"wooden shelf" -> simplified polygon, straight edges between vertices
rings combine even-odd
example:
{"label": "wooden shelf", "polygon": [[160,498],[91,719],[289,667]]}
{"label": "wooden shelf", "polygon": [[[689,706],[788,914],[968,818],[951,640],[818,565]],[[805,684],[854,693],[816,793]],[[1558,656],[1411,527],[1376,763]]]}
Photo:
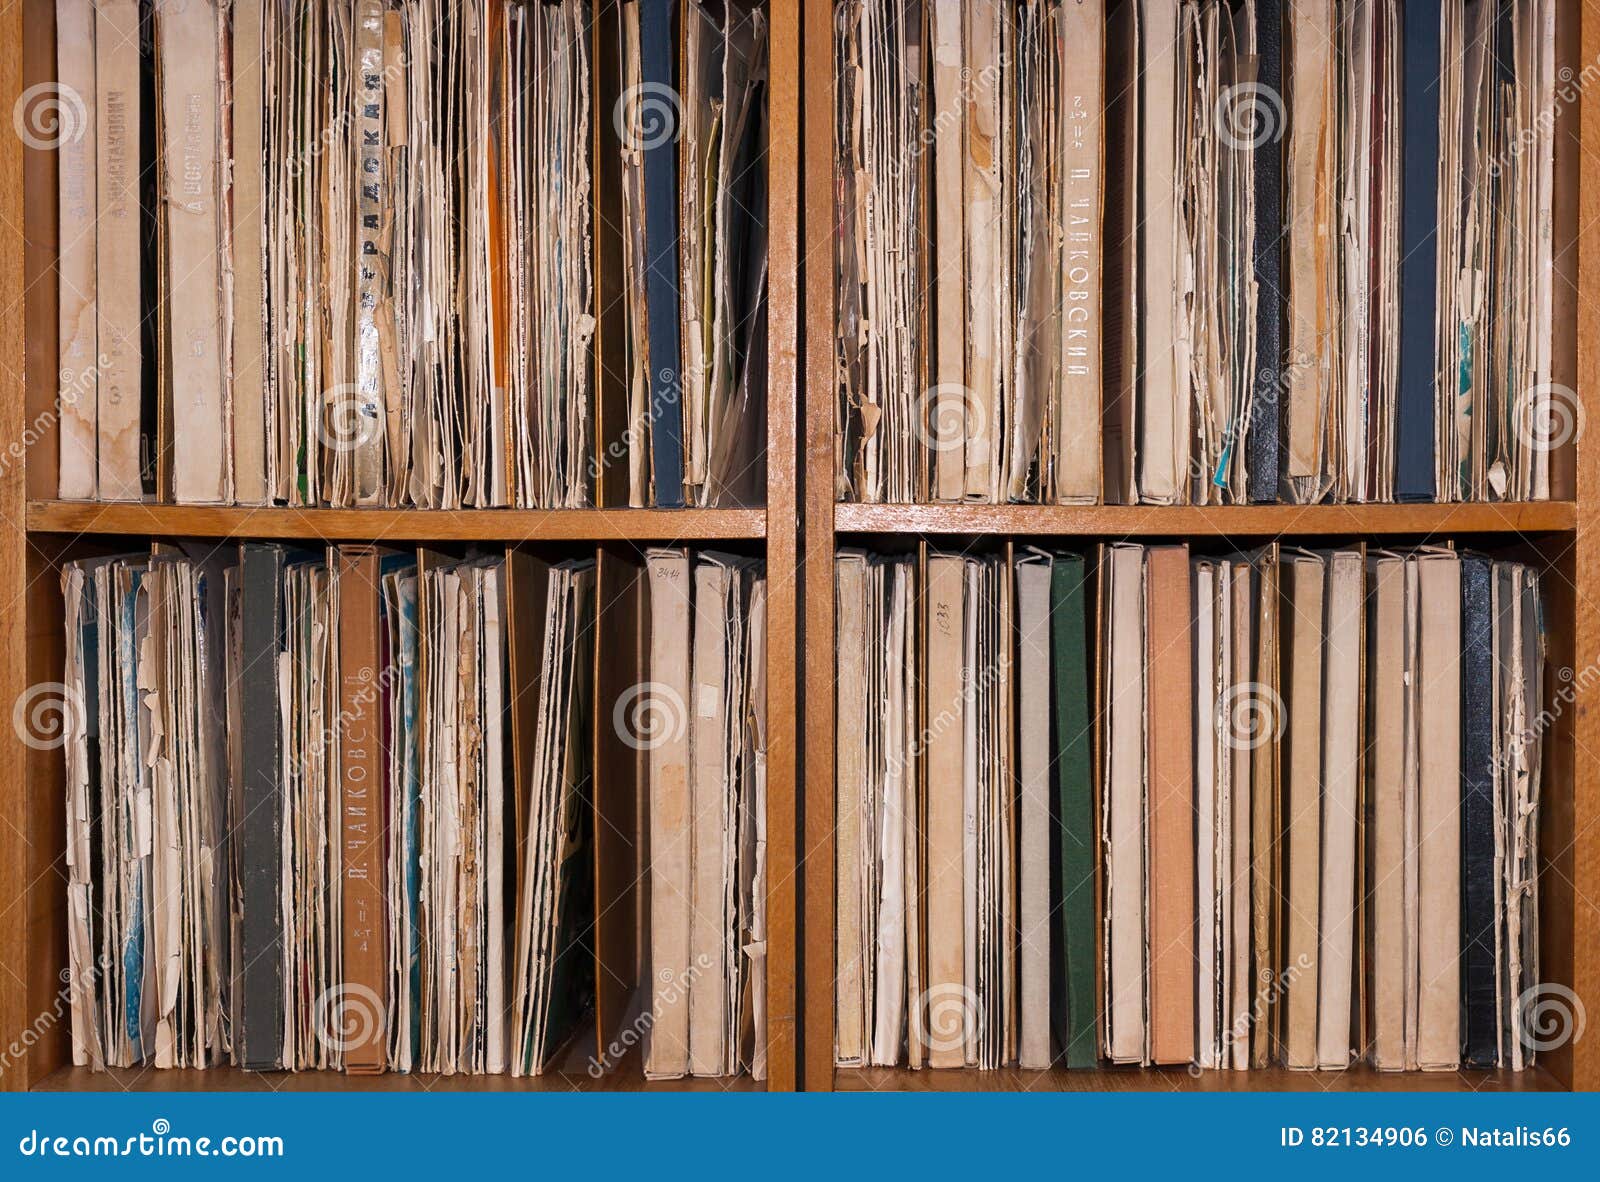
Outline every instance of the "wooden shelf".
{"label": "wooden shelf", "polygon": [[492,509],[444,510],[201,506],[136,503],[115,504],[32,499],[27,506],[27,527],[30,533],[156,535],[175,537],[383,541],[701,541],[763,539],[766,532],[765,509],[585,509],[563,510]]}
{"label": "wooden shelf", "polygon": [[600,1092],[760,1092],[766,1088],[745,1075],[724,1079],[645,1080],[639,1072],[615,1071],[597,1080],[584,1073],[550,1073],[542,1076],[402,1074],[354,1075],[326,1071],[260,1073],[232,1067],[219,1067],[204,1070],[118,1069],[95,1073],[85,1068],[63,1068],[46,1077],[32,1090],[42,1092],[379,1092],[419,1093],[444,1091],[529,1093]]}
{"label": "wooden shelf", "polygon": [[1554,1091],[1565,1090],[1560,1082],[1539,1067],[1519,1073],[1504,1071],[1418,1072],[1378,1072],[1366,1066],[1354,1066],[1342,1072],[1300,1072],[1277,1068],[1242,1071],[1205,1071],[1195,1075],[1184,1069],[1106,1067],[1084,1071],[1030,1071],[1014,1068],[985,1071],[967,1069],[914,1071],[907,1068],[835,1069],[834,1088],[838,1091],[1100,1092],[1139,1091],[1232,1092],[1309,1091],[1336,1092],[1433,1092]]}
{"label": "wooden shelf", "polygon": [[961,535],[999,533],[1072,536],[1174,536],[1201,538],[1301,536],[1452,535],[1479,533],[1537,533],[1571,531],[1577,524],[1577,507],[1573,502],[1494,503],[1490,504],[1244,505],[1208,507],[1103,505],[1099,506],[953,504],[877,504],[837,503],[834,508],[834,529],[841,533],[924,534]]}

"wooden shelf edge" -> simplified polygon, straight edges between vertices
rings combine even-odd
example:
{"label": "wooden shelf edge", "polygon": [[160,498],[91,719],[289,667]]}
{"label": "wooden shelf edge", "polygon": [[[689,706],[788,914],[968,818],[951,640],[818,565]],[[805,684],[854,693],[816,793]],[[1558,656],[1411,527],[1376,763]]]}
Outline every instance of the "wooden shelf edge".
{"label": "wooden shelf edge", "polygon": [[879,1068],[835,1069],[834,1090],[856,1092],[887,1091],[1028,1092],[1422,1092],[1565,1091],[1565,1087],[1550,1073],[1537,1067],[1525,1071],[1379,1072],[1359,1064],[1344,1071],[1305,1072],[1276,1068],[1242,1071],[1210,1070],[1192,1074],[1186,1069],[1101,1067],[1093,1070],[1031,1071],[1013,1067],[996,1070]]}
{"label": "wooden shelf edge", "polygon": [[34,499],[27,504],[26,521],[29,532],[64,534],[112,534],[218,538],[396,541],[641,541],[664,542],[763,539],[767,533],[765,509],[582,509],[560,510],[496,509],[438,510],[402,509],[353,509],[93,503]]}
{"label": "wooden shelf edge", "polygon": [[1480,533],[1537,533],[1575,530],[1578,506],[1569,501],[1515,503],[1429,504],[1170,506],[1102,506],[837,503],[834,508],[834,529],[840,533],[929,534],[974,534],[995,533],[1112,536],[1265,537],[1283,535],[1430,535]]}
{"label": "wooden shelf edge", "polygon": [[540,1076],[404,1074],[352,1075],[331,1071],[257,1073],[229,1066],[204,1069],[113,1069],[97,1072],[78,1067],[66,1067],[49,1075],[32,1089],[37,1092],[385,1092],[415,1093],[444,1091],[528,1093],[607,1092],[754,1092],[766,1089],[748,1076],[647,1082],[639,1071],[617,1070],[595,1078],[583,1071],[552,1072]]}

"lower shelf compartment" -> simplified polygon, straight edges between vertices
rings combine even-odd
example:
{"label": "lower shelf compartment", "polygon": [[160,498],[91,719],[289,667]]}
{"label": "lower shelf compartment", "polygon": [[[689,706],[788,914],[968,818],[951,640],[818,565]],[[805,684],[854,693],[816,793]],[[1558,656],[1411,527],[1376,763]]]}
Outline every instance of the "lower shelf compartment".
{"label": "lower shelf compartment", "polygon": [[1304,1072],[1278,1068],[1243,1071],[1206,1070],[1193,1075],[1188,1069],[1103,1067],[1092,1070],[1025,1070],[1013,1067],[987,1071],[974,1069],[836,1068],[833,1076],[836,1092],[1122,1092],[1126,1091],[1179,1092],[1453,1092],[1564,1091],[1564,1084],[1540,1067],[1524,1071],[1380,1072],[1361,1064],[1339,1072]]}

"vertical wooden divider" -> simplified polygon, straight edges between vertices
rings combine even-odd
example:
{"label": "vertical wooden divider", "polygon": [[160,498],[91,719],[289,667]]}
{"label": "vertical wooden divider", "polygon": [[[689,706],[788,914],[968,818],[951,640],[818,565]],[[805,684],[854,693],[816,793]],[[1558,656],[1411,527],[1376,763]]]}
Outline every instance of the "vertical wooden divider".
{"label": "vertical wooden divider", "polygon": [[[799,903],[797,849],[800,813],[797,779],[800,767],[798,644],[802,566],[797,555],[800,515],[797,429],[803,388],[798,367],[798,344],[804,305],[799,294],[801,205],[801,4],[796,0],[778,0],[770,6],[768,244],[769,249],[766,562],[767,578],[767,949],[767,1083],[770,1091],[795,1090],[802,1042],[797,1010]],[[808,550],[826,571],[832,564]],[[827,4],[811,4],[809,9],[827,10]],[[831,940],[831,930],[823,929],[822,939]]]}
{"label": "vertical wooden divider", "polygon": [[[819,0],[804,4],[804,128],[784,128],[797,144],[804,137],[804,270],[805,350],[804,498],[801,519],[804,539],[803,590],[805,748],[801,869],[805,903],[804,949],[797,968],[804,994],[804,1087],[825,1092],[833,1088],[834,972],[833,765],[835,707],[833,698],[835,629],[833,590],[835,471],[834,287],[833,144],[834,67],[832,5]],[[781,528],[784,519],[769,511],[769,521]],[[783,142],[775,119],[772,142]],[[775,115],[783,104],[774,94]],[[775,255],[772,273],[782,271]]]}

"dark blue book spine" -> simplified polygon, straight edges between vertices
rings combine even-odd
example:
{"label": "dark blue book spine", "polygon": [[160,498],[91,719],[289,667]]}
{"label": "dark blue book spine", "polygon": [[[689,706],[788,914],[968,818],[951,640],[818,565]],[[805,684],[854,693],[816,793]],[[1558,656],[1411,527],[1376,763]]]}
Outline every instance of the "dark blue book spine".
{"label": "dark blue book spine", "polygon": [[1400,349],[1396,431],[1396,498],[1401,501],[1415,502],[1435,500],[1435,419],[1438,178],[1440,146],[1440,4],[1410,2],[1399,11],[1403,45],[1403,92]]}
{"label": "dark blue book spine", "polygon": [[1266,0],[1257,9],[1256,45],[1259,58],[1258,83],[1265,95],[1278,97],[1277,111],[1262,110],[1262,117],[1275,119],[1277,124],[1261,136],[1253,154],[1256,215],[1254,234],[1254,266],[1257,285],[1257,361],[1256,388],[1250,409],[1247,494],[1252,503],[1273,503],[1279,499],[1281,405],[1286,388],[1283,335],[1284,283],[1282,271],[1284,126],[1282,113],[1286,108],[1282,46],[1283,0]]}
{"label": "dark blue book spine", "polygon": [[1493,688],[1495,676],[1491,595],[1492,565],[1486,557],[1468,556],[1462,560],[1461,753],[1462,803],[1461,989],[1463,1026],[1463,1059],[1467,1066],[1486,1068],[1497,1066],[1499,1014],[1497,1005],[1496,932],[1497,923],[1494,813]]}
{"label": "dark blue book spine", "polygon": [[[652,123],[637,130],[643,139],[645,216],[646,296],[648,323],[651,441],[655,504],[662,508],[683,508],[682,415],[679,312],[676,142],[682,102],[675,102],[667,124]],[[667,96],[676,96],[674,63],[673,0],[638,0],[643,101],[655,108]]]}

